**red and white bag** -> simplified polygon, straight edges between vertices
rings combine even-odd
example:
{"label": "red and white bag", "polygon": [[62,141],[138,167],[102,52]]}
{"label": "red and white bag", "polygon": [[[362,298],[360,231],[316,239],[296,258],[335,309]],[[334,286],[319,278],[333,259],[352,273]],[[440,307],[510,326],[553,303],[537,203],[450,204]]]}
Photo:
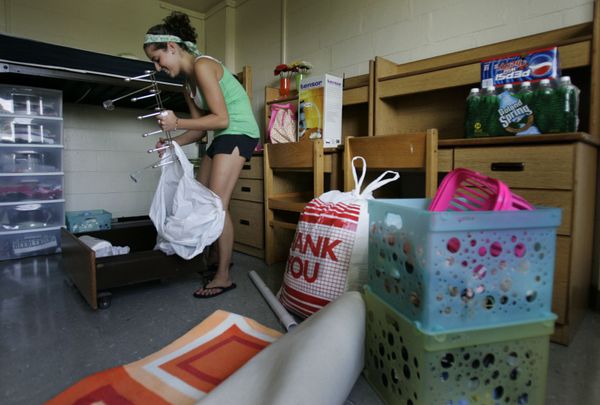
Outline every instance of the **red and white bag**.
{"label": "red and white bag", "polygon": [[[346,291],[359,290],[367,281],[368,259],[369,216],[367,199],[373,199],[372,192],[390,182],[397,180],[399,176],[398,172],[387,171],[365,187],[364,192],[360,192],[366,172],[366,161],[358,155],[352,159],[355,189],[349,192],[343,192],[336,190],[327,192],[309,202],[302,212],[290,250],[282,286],[278,294],[280,302],[290,311],[300,316],[307,317],[316,312]],[[354,162],[357,158],[363,161],[361,176],[358,180]]]}

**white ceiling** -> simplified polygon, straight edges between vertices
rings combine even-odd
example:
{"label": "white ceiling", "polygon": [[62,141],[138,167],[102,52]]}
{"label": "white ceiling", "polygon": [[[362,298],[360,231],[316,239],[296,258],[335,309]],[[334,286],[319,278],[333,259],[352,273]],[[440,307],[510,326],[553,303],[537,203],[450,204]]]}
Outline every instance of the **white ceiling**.
{"label": "white ceiling", "polygon": [[166,3],[169,3],[179,7],[185,8],[194,11],[201,13],[205,13],[209,11],[213,7],[218,4],[224,0],[167,0]]}

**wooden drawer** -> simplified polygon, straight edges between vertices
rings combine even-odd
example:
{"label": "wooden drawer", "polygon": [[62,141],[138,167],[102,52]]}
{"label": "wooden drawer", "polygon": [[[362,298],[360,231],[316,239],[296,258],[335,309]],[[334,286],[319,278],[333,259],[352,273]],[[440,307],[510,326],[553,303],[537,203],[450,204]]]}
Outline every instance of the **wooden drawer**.
{"label": "wooden drawer", "polygon": [[250,161],[245,163],[240,174],[240,178],[263,179],[264,174],[263,171],[263,156],[253,156]]}
{"label": "wooden drawer", "polygon": [[574,144],[566,144],[562,145],[550,145],[495,147],[467,148],[456,148],[454,154],[454,168],[464,167],[501,180],[508,184],[512,188],[551,189],[571,190],[573,186],[574,158]]}
{"label": "wooden drawer", "polygon": [[232,199],[236,199],[248,201],[252,201],[256,202],[263,203],[264,190],[263,183],[263,179],[254,179],[240,178],[236,184],[234,189],[232,193]]}
{"label": "wooden drawer", "polygon": [[438,149],[438,172],[442,172],[444,173],[449,172],[453,170],[453,149]]}
{"label": "wooden drawer", "polygon": [[234,228],[235,242],[255,247],[260,249],[264,249],[264,204],[255,202],[236,200],[231,200],[229,208]]}
{"label": "wooden drawer", "polygon": [[572,207],[573,191],[556,190],[543,190],[527,189],[511,188],[511,190],[524,198],[529,202],[536,205],[561,208],[561,223],[557,230],[557,235],[571,235],[572,215]]}
{"label": "wooden drawer", "polygon": [[[138,221],[125,221],[113,223],[112,229],[85,233],[99,239],[110,241],[115,246],[129,246],[131,251],[127,254],[97,258],[93,250],[82,242],[78,237],[65,229],[61,229],[63,267],[68,277],[88,303],[93,309],[104,308],[110,305],[110,296],[106,290],[145,282],[152,280],[161,280],[176,276],[195,274],[204,268],[202,255],[197,256],[190,260],[185,260],[175,254],[169,256],[158,250],[154,250],[157,235],[156,229],[149,219]],[[100,291],[104,297],[100,299]]]}
{"label": "wooden drawer", "polygon": [[567,322],[567,313],[569,297],[570,253],[570,248],[571,238],[559,236],[557,239],[555,266],[554,280],[553,285],[552,311],[558,316],[557,322],[563,324]]}

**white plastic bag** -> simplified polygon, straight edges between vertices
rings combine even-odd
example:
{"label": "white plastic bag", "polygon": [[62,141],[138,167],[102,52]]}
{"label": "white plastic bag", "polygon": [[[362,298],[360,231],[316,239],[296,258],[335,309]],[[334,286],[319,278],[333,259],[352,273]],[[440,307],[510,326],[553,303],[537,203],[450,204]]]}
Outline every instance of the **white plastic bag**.
{"label": "white plastic bag", "polygon": [[[150,217],[158,232],[156,248],[169,255],[176,254],[185,259],[190,259],[201,253],[205,247],[213,243],[221,234],[224,226],[225,214],[220,198],[212,191],[194,179],[193,167],[178,144],[174,141],[174,150],[179,162],[165,165],[161,167],[161,176],[150,209]],[[163,158],[169,161],[171,151],[167,149]]]}
{"label": "white plastic bag", "polygon": [[[355,189],[349,192],[335,190],[327,192],[309,202],[302,212],[290,250],[283,281],[278,297],[283,306],[298,315],[308,317],[347,291],[355,291],[367,282],[369,225],[368,200],[373,198],[372,192],[390,182],[397,180],[400,176],[397,172],[387,171],[374,180],[361,192],[361,188],[366,174],[366,163],[363,157],[357,156],[352,159]],[[358,159],[363,160],[362,173],[359,180],[353,162]]]}

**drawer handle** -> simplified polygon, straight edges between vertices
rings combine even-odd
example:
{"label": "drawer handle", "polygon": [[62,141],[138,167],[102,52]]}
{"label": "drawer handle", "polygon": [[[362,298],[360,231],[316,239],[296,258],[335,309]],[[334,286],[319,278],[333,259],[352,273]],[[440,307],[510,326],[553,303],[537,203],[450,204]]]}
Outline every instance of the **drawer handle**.
{"label": "drawer handle", "polygon": [[243,168],[241,169],[244,170],[251,170],[252,167],[251,164],[244,164]]}
{"label": "drawer handle", "polygon": [[241,189],[242,192],[251,192],[251,187],[246,186],[242,186]]}
{"label": "drawer handle", "polygon": [[243,220],[243,219],[239,221],[241,223],[239,224],[246,225],[250,225],[250,222],[247,220]]}
{"label": "drawer handle", "polygon": [[494,162],[496,163],[491,163],[491,170],[494,171],[512,171],[510,172],[524,171],[525,165],[525,163],[521,162]]}

